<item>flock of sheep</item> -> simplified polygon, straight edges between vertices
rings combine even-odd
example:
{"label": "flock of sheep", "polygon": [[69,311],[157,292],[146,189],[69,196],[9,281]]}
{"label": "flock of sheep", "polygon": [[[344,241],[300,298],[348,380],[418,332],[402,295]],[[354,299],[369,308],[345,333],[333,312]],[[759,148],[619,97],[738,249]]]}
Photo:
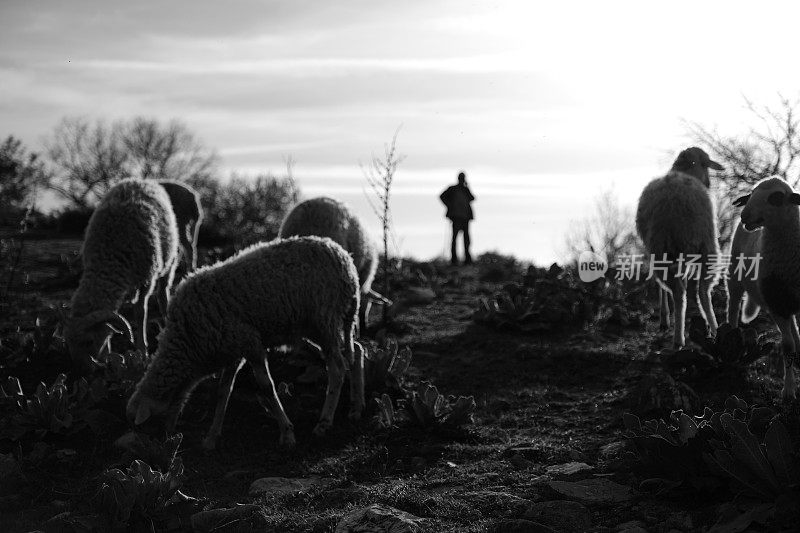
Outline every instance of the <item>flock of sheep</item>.
{"label": "flock of sheep", "polygon": [[[277,240],[253,245],[228,260],[197,269],[197,233],[203,214],[197,193],[182,183],[127,178],[111,188],[101,201],[87,226],[82,252],[84,270],[63,331],[75,369],[87,373],[114,333],[124,334],[147,354],[148,301],[155,293],[165,324],[155,353],[127,406],[127,416],[136,426],[152,420],[171,432],[190,394],[200,381],[214,374],[220,375],[216,410],[203,446],[213,450],[221,433],[224,416],[237,373],[247,360],[259,386],[259,401],[278,421],[281,446],[295,445],[294,429],[280,402],[267,362],[268,349],[309,339],[315,343],[327,365],[328,389],[315,434],[322,435],[331,426],[346,372],[350,372],[351,419],[359,419],[364,408],[363,350],[353,338],[366,324],[371,299],[385,300],[371,288],[377,265],[377,252],[363,225],[342,203],[328,198],[315,198],[298,204],[284,220]],[[713,336],[718,326],[710,298],[721,272],[716,217],[709,191],[709,169],[723,169],[700,148],[692,147],[680,152],[670,172],[648,184],[640,196],[635,225],[649,252],[670,265],[659,278],[661,325],[668,328],[671,299],[675,348],[684,346],[686,308],[702,316]],[[792,365],[800,342],[795,316],[800,310],[800,198],[783,179],[771,178],[757,183],[752,192],[734,203],[744,207],[729,255],[761,256],[757,280],[738,279],[731,261],[726,321],[738,325],[742,296],[746,296],[743,317],[746,323],[764,306],[781,331],[784,360],[784,400],[794,399],[796,387]],[[687,276],[678,271],[680,255],[696,254],[703,259],[697,276]],[[190,274],[172,292],[176,266],[183,258]],[[135,303],[135,328],[118,311],[125,302]]]}
{"label": "flock of sheep", "polygon": [[[82,252],[84,270],[63,331],[74,367],[83,373],[92,369],[94,357],[107,347],[112,333],[124,333],[146,354],[149,298],[155,293],[165,321],[156,352],[127,405],[127,417],[138,426],[151,419],[171,432],[192,390],[209,375],[220,374],[218,398],[212,425],[202,445],[213,450],[221,433],[224,416],[237,373],[247,360],[259,386],[259,402],[278,420],[281,446],[295,445],[293,425],[284,412],[269,370],[266,351],[274,347],[312,339],[326,363],[328,379],[327,393],[315,434],[322,435],[332,424],[346,372],[350,371],[351,419],[359,419],[364,408],[363,351],[354,340],[356,329],[365,327],[369,299],[382,297],[370,288],[377,266],[377,252],[360,221],[342,203],[326,198],[311,199],[296,206],[283,223],[278,240],[249,247],[228,260],[195,270],[197,229],[203,216],[197,192],[179,183],[126,179],[113,186],[100,202],[87,227]],[[173,280],[180,255],[193,272],[172,291]],[[118,311],[126,300],[135,303],[136,327],[132,326]]]}
{"label": "flock of sheep", "polygon": [[[711,302],[711,292],[723,271],[728,273],[726,321],[737,327],[744,297],[743,323],[752,320],[763,306],[781,332],[781,352],[783,356],[784,383],[781,394],[785,401],[795,400],[796,386],[793,365],[800,347],[800,336],[795,316],[800,309],[800,196],[782,179],[774,177],[757,182],[751,193],[735,200],[733,205],[744,208],[728,254],[720,254],[715,210],[709,192],[710,183],[708,169],[722,170],[722,165],[713,161],[701,148],[693,147],[680,152],[669,173],[650,182],[641,193],[636,216],[637,230],[650,254],[657,260],[664,258],[669,265],[667,272],[658,279],[660,287],[660,321],[662,327],[668,327],[669,301],[673,301],[674,348],[685,346],[684,326],[687,308],[701,316],[712,336],[717,332],[717,322]],[[697,272],[679,272],[680,257],[698,256],[701,261]],[[756,262],[755,277],[742,274],[739,257],[749,266]]]}

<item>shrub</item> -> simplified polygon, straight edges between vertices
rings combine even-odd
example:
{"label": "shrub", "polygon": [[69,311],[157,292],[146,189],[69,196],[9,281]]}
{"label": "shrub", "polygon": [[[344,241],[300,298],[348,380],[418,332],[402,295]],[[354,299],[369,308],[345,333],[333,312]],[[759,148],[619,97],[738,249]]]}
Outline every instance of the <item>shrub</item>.
{"label": "shrub", "polygon": [[522,272],[522,266],[515,257],[501,254],[497,252],[486,252],[478,257],[475,262],[478,272],[478,277],[479,281],[492,282],[510,281],[517,279]]}

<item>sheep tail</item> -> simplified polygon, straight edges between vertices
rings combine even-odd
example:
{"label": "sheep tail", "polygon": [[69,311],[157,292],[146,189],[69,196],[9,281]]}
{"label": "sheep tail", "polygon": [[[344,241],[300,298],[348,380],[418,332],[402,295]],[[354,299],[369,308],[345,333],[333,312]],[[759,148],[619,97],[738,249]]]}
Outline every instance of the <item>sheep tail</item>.
{"label": "sheep tail", "polygon": [[744,299],[745,297],[742,315],[742,322],[747,323],[751,322],[758,314],[760,310],[760,306],[748,295],[750,294],[745,293]]}

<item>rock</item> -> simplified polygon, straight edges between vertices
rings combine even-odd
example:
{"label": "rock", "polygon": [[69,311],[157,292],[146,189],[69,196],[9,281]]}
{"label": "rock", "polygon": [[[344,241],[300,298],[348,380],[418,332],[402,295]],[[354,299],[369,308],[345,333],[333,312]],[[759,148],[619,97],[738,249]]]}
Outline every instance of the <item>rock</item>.
{"label": "rock", "polygon": [[333,479],[325,479],[317,477],[303,478],[265,477],[257,480],[252,483],[249,490],[249,494],[254,497],[268,494],[275,496],[303,493],[317,487],[324,487],[332,483]]}
{"label": "rock", "polygon": [[632,520],[627,522],[620,524],[615,527],[616,531],[620,532],[625,531],[637,531],[637,527],[639,530],[643,530],[645,526],[644,522],[637,520]]}
{"label": "rock", "polygon": [[496,522],[490,531],[494,533],[557,533],[555,530],[547,526],[533,521],[522,519],[506,519]]}
{"label": "rock", "polygon": [[510,511],[512,515],[521,515],[527,509],[531,502],[525,498],[506,492],[486,490],[476,491],[466,493],[462,496],[474,505],[494,511],[501,510]]}
{"label": "rock", "polygon": [[266,519],[258,505],[246,504],[229,508],[204,511],[192,515],[190,519],[193,531],[197,533],[213,532],[240,532],[244,533],[256,530],[264,530],[267,524]]}
{"label": "rock", "polygon": [[509,463],[513,466],[515,470],[525,470],[530,468],[535,464],[527,459],[526,459],[520,454],[516,453],[509,459]]}
{"label": "rock", "polygon": [[687,412],[694,412],[694,408],[698,403],[698,396],[688,385],[680,381],[676,381],[671,375],[662,369],[655,369],[643,377],[630,396],[632,401],[631,406],[635,413],[646,414],[655,411],[663,413],[681,409]]}
{"label": "rock", "polygon": [[550,481],[549,487],[565,497],[585,503],[620,503],[630,500],[633,496],[633,492],[631,488],[614,482],[605,478],[593,478],[575,482],[563,481]]}
{"label": "rock", "polygon": [[422,519],[411,514],[383,504],[373,504],[369,506],[353,511],[344,516],[336,526],[335,533],[417,533],[423,531]]}
{"label": "rock", "polygon": [[553,465],[546,468],[546,474],[555,479],[574,479],[578,477],[585,477],[592,472],[593,467],[583,462],[571,462],[557,465]]}
{"label": "rock", "polygon": [[694,524],[691,515],[686,512],[674,512],[666,519],[666,525],[671,528],[683,531],[688,531],[694,529]]}
{"label": "rock", "polygon": [[599,456],[601,460],[608,461],[616,460],[622,457],[629,448],[628,441],[615,441],[602,446],[599,451]]}
{"label": "rock", "polygon": [[591,526],[591,515],[589,510],[581,503],[565,500],[555,500],[535,503],[528,507],[522,518],[544,524],[558,531],[587,531]]}
{"label": "rock", "polygon": [[544,457],[544,453],[543,449],[539,446],[518,446],[516,447],[508,448],[505,453],[511,456],[519,455],[526,459],[534,461],[539,461]]}
{"label": "rock", "polygon": [[0,481],[0,496],[13,495],[17,494],[28,482],[17,461],[11,453],[7,454],[0,454]]}

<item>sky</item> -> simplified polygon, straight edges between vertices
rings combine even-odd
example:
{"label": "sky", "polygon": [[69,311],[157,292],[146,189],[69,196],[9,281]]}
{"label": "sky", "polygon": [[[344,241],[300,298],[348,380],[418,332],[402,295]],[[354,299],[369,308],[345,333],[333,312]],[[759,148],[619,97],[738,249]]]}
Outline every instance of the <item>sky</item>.
{"label": "sky", "polygon": [[562,258],[564,236],[571,224],[590,215],[595,196],[612,186],[623,205],[633,207],[644,184],[667,171],[677,151],[689,145],[684,120],[736,134],[745,131],[753,120],[744,107],[744,97],[768,105],[779,95],[800,96],[796,27],[800,8],[789,2],[513,2],[343,0],[334,2],[242,0],[224,2],[168,1],[0,0],[0,135],[14,134],[36,151],[61,118],[71,116],[113,119],[139,116],[182,120],[206,145],[218,151],[222,173],[283,173],[285,157],[292,156],[295,175],[305,197],[328,195],[347,202],[378,237],[379,224],[366,199],[363,166],[397,133],[397,150],[405,157],[395,176],[392,205],[400,253],[424,259],[444,254],[450,237],[438,195],[464,170],[474,194],[473,253],[494,250],[544,265]]}

